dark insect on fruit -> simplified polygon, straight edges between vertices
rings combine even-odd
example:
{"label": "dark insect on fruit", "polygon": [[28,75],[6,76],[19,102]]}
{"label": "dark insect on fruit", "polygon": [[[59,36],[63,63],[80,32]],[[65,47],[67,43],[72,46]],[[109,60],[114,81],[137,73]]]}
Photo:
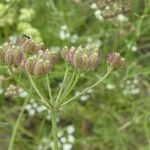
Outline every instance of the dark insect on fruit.
{"label": "dark insect on fruit", "polygon": [[31,37],[25,34],[22,34],[22,38],[23,37],[30,39],[31,39]]}

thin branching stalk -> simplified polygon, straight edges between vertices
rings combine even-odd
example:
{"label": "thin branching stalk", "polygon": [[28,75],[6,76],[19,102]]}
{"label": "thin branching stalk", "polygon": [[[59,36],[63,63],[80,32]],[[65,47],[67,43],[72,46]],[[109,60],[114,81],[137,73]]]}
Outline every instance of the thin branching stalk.
{"label": "thin branching stalk", "polygon": [[59,107],[65,100],[65,99],[71,92],[77,83],[79,79],[80,75],[80,72],[78,72],[75,79],[74,80],[73,84],[70,86],[68,90],[62,98],[61,100],[60,98],[60,100],[56,106],[57,107]]}
{"label": "thin branching stalk", "polygon": [[32,97],[38,102],[42,105],[46,107],[48,111],[49,110],[50,110],[49,106],[44,102],[39,100],[39,98],[37,97],[29,90],[17,79],[11,70],[10,71],[13,78],[18,84],[19,85]]}
{"label": "thin branching stalk", "polygon": [[82,95],[83,94],[84,94],[89,90],[93,88],[103,81],[112,71],[112,69],[108,69],[107,73],[98,81],[94,84],[93,85],[86,88],[77,95],[71,98],[62,104],[61,107],[62,107],[71,102]]}
{"label": "thin branching stalk", "polygon": [[8,149],[8,150],[12,150],[15,138],[18,128],[19,125],[24,112],[26,104],[27,104],[29,100],[29,96],[27,96],[23,104],[21,111],[18,116],[16,123],[15,123],[11,138],[10,143]]}
{"label": "thin branching stalk", "polygon": [[72,74],[72,76],[69,83],[68,84],[63,95],[62,96],[63,98],[65,94],[66,96],[66,94],[72,85],[74,81],[76,73],[77,73],[77,70],[75,68]]}
{"label": "thin branching stalk", "polygon": [[67,64],[66,70],[64,75],[63,82],[60,89],[56,99],[56,102],[54,103],[57,103],[61,96],[63,89],[65,85],[65,83],[67,79],[69,68]]}
{"label": "thin branching stalk", "polygon": [[46,80],[49,94],[49,97],[52,102],[54,102],[51,90],[49,77],[50,76],[46,75]]}
{"label": "thin branching stalk", "polygon": [[29,74],[28,76],[32,85],[34,89],[41,99],[42,100],[46,100],[50,107],[51,109],[53,106],[50,101],[46,98],[42,96],[42,95],[35,84],[31,76]]}

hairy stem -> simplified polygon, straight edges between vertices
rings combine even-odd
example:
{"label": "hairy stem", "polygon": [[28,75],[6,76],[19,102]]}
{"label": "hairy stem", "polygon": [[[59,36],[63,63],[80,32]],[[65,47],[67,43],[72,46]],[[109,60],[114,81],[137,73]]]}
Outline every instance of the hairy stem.
{"label": "hairy stem", "polygon": [[17,120],[14,126],[14,127],[11,138],[10,143],[8,149],[8,150],[12,150],[15,138],[17,131],[19,125],[24,112],[26,104],[28,103],[29,97],[29,95],[25,100],[22,107],[21,111],[18,116]]}
{"label": "hairy stem", "polygon": [[58,142],[57,131],[58,133],[57,128],[57,112],[56,111],[52,111],[51,114],[52,118],[51,122],[52,120],[52,130],[54,145],[54,150],[58,150]]}

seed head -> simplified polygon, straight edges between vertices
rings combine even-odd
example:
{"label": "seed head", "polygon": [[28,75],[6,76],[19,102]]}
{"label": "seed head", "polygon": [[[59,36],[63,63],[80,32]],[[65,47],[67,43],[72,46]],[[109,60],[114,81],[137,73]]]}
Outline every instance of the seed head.
{"label": "seed head", "polygon": [[24,52],[35,52],[38,48],[32,39],[26,36],[22,35],[23,36],[19,36],[16,41],[16,45],[20,47],[21,47]]}
{"label": "seed head", "polygon": [[70,63],[76,68],[91,70],[94,70],[96,68],[100,61],[100,50],[98,49],[92,49],[88,47],[86,47],[82,48],[81,46],[77,48],[73,47],[70,48],[70,49],[66,47],[63,48],[61,53],[64,60],[68,61]]}
{"label": "seed head", "polygon": [[3,63],[7,64],[5,65],[9,65],[18,66],[20,64],[24,57],[24,54],[21,48],[15,45],[11,44],[10,44],[6,42],[5,44],[4,42],[4,45],[0,47],[0,57]]}
{"label": "seed head", "polygon": [[24,60],[22,66],[23,64],[23,67],[27,73],[37,76],[39,76],[47,74],[52,68],[55,63],[56,63],[57,57],[56,53],[47,49],[44,51],[45,50],[41,50],[37,51],[37,53],[35,55],[31,56]]}
{"label": "seed head", "polygon": [[106,60],[107,64],[111,64],[114,68],[123,67],[125,60],[125,59],[121,57],[119,53],[114,52],[110,52],[106,57]]}

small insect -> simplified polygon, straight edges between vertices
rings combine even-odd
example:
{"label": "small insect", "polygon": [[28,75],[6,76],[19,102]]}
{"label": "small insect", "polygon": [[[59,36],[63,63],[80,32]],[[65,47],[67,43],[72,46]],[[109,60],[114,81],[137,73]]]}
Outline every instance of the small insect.
{"label": "small insect", "polygon": [[25,34],[22,34],[22,38],[23,37],[30,39],[31,39],[31,37]]}

